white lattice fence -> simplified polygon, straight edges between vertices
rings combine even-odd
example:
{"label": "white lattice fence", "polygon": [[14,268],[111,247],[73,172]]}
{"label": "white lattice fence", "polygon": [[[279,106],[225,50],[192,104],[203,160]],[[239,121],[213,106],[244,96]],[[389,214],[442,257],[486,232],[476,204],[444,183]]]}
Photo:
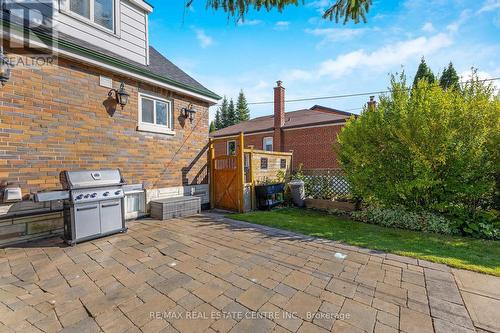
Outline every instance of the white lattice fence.
{"label": "white lattice fence", "polygon": [[350,186],[342,170],[340,169],[316,169],[314,170],[303,170],[306,196],[319,199],[331,199],[340,195],[348,195],[350,192]]}

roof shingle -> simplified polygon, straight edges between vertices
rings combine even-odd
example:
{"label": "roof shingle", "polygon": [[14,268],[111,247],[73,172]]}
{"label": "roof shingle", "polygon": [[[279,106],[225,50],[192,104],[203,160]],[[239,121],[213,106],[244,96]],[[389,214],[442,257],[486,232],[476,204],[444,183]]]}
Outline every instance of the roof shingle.
{"label": "roof shingle", "polygon": [[[284,129],[297,128],[308,126],[343,122],[355,114],[326,107],[316,105],[311,108],[288,112],[285,113],[285,123],[283,127]],[[227,127],[212,133],[211,137],[221,137],[239,134],[241,132],[249,134],[250,133],[262,132],[274,130],[274,115],[270,115],[251,119],[252,120],[242,122],[232,126]]]}

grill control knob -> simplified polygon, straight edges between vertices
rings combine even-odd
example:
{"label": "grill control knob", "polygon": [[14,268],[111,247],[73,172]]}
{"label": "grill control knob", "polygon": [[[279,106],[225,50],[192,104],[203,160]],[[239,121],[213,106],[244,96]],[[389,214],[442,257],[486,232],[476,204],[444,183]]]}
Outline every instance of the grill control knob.
{"label": "grill control knob", "polygon": [[97,197],[97,193],[93,193],[91,196],[91,198],[96,198]]}
{"label": "grill control knob", "polygon": [[121,193],[121,191],[119,190],[115,192],[115,195],[120,195]]}
{"label": "grill control knob", "polygon": [[91,196],[88,194],[87,194],[83,197],[86,199],[87,199]]}
{"label": "grill control knob", "polygon": [[108,192],[106,192],[102,195],[105,197],[109,196],[110,193]]}
{"label": "grill control knob", "polygon": [[84,198],[85,197],[81,194],[77,196],[76,199],[76,200],[80,200]]}

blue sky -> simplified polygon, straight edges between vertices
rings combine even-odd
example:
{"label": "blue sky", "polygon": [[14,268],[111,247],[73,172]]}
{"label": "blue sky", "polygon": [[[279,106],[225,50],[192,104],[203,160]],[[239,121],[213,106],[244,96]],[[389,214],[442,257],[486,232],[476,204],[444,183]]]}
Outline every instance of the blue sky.
{"label": "blue sky", "polygon": [[[193,8],[185,10],[182,0],[150,0],[156,9],[150,18],[150,43],[180,67],[216,93],[235,98],[240,89],[244,90],[249,102],[272,101],[272,87],[277,80],[282,80],[287,90],[287,99],[336,95],[384,90],[388,84],[388,74],[405,70],[412,79],[421,57],[425,56],[427,63],[437,73],[452,60],[459,74],[466,75],[472,66],[478,68],[482,77],[500,77],[500,0],[374,0],[366,23],[343,25],[321,19],[321,12],[331,0],[306,1],[305,5],[288,7],[283,13],[262,11],[249,13],[243,22],[237,24],[222,11],[216,12],[205,8],[206,0],[195,0]],[[344,110],[360,109],[368,97],[358,97],[295,103],[287,103],[287,112],[319,104]],[[272,114],[273,105],[251,105],[251,117]]]}

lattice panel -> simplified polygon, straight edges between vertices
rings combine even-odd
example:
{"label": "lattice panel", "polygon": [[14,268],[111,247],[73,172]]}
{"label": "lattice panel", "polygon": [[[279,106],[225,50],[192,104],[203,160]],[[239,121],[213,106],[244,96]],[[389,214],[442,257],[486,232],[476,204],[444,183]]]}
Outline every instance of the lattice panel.
{"label": "lattice panel", "polygon": [[303,170],[306,196],[318,199],[325,199],[329,200],[339,195],[348,195],[350,192],[350,186],[341,169],[322,169],[318,170]]}

